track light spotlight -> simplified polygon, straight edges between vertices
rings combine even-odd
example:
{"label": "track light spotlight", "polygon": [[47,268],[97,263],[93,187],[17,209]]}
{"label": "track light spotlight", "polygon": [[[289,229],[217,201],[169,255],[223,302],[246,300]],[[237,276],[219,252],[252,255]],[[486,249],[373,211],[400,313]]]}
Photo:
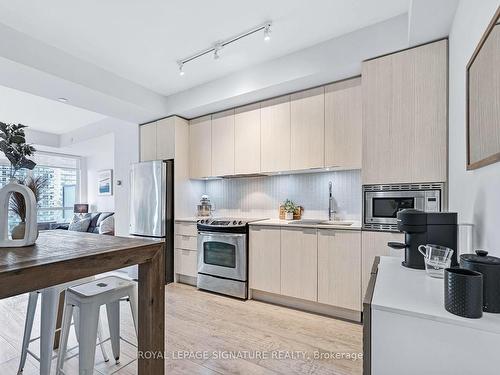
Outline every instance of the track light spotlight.
{"label": "track light spotlight", "polygon": [[267,24],[264,29],[264,39],[265,41],[269,41],[271,38],[271,24]]}
{"label": "track light spotlight", "polygon": [[222,44],[218,43],[214,46],[214,56],[213,56],[215,60],[218,60],[220,57],[219,53],[222,48]]}
{"label": "track light spotlight", "polygon": [[186,73],[183,71],[183,66],[184,64],[182,63],[177,64],[179,65],[179,75],[182,76]]}

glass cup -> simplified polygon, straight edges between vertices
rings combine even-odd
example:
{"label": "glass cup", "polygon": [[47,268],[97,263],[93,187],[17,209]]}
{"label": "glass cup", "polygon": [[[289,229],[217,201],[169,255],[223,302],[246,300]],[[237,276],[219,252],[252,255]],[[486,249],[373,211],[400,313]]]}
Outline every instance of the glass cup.
{"label": "glass cup", "polygon": [[424,260],[426,272],[430,277],[439,278],[444,278],[444,269],[451,267],[451,258],[454,250],[443,246],[431,244],[426,245],[420,245],[418,248],[419,252],[424,256]]}

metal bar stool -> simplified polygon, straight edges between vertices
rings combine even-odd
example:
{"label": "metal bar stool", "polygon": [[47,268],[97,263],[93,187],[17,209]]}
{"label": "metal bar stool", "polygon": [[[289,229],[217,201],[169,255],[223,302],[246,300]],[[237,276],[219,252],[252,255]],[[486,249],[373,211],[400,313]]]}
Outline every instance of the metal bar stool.
{"label": "metal bar stool", "polygon": [[[29,293],[29,297],[21,352],[21,356],[18,373],[22,373],[28,354],[40,363],[40,375],[49,375],[52,361],[55,357],[53,354],[53,347],[55,332],[61,330],[56,328],[57,313],[59,304],[59,297],[62,291],[71,286],[94,280],[94,276],[54,286]],[[40,336],[33,338],[31,336],[37,305],[39,295],[41,295],[41,307]],[[29,344],[40,339],[40,355],[38,356],[29,349]],[[103,345],[100,345],[103,357],[105,361],[109,361]],[[102,331],[99,323],[98,331],[99,341],[102,341]],[[75,316],[75,324],[77,325],[78,316]],[[78,329],[76,332],[78,338]]]}
{"label": "metal bar stool", "polygon": [[120,352],[120,338],[134,346],[134,344],[120,337],[120,301],[124,299],[130,303],[135,329],[137,336],[137,286],[135,282],[115,276],[110,276],[67,288],[65,296],[65,301],[57,367],[57,375],[62,374],[67,352],[68,335],[72,317],[76,307],[79,311],[79,343],[79,375],[93,374],[100,307],[106,305],[111,344],[114,358],[119,364]]}

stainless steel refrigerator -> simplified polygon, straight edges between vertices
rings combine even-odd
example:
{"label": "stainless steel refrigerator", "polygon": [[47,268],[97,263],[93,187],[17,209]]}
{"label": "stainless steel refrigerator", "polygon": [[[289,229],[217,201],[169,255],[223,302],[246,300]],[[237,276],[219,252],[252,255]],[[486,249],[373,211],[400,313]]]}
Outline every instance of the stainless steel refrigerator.
{"label": "stainless steel refrigerator", "polygon": [[130,198],[130,221],[129,234],[136,236],[164,239],[165,243],[165,257],[166,283],[173,282],[174,277],[174,208],[173,203],[174,191],[174,160],[163,160],[144,162],[136,163],[131,165],[130,176],[131,191]]}

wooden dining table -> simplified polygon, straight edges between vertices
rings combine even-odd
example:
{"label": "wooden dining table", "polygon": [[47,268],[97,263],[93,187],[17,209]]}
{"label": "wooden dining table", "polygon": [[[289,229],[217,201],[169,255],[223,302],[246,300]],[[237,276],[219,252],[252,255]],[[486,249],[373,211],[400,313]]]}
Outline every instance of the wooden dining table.
{"label": "wooden dining table", "polygon": [[134,237],[119,237],[61,230],[41,231],[39,237],[33,246],[17,248],[0,248],[0,299],[6,298],[129,266],[139,264],[138,298],[138,375],[164,375],[165,329],[165,279],[164,242]]}

